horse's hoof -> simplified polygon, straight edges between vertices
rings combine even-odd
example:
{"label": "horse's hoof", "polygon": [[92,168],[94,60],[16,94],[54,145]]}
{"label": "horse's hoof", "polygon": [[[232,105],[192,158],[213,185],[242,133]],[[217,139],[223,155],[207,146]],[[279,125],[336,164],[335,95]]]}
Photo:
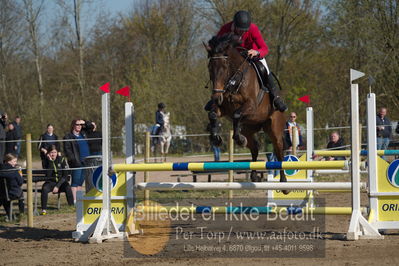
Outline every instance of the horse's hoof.
{"label": "horse's hoof", "polygon": [[247,146],[247,138],[245,136],[241,135],[237,138],[234,138],[236,144],[240,146],[245,147]]}
{"label": "horse's hoof", "polygon": [[251,177],[251,182],[261,182],[261,179],[259,175],[255,172],[251,172],[251,174],[250,179]]}

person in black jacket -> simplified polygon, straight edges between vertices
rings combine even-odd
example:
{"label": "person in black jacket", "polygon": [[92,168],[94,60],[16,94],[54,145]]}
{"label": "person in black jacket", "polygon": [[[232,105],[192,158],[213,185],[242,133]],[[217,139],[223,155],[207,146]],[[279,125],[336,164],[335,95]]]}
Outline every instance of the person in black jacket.
{"label": "person in black jacket", "polygon": [[7,154],[9,153],[13,154],[17,156],[17,147],[18,149],[17,142],[18,138],[17,133],[13,124],[11,123],[9,124],[8,125],[8,130],[6,133],[6,149],[5,153]]}
{"label": "person in black jacket", "polygon": [[[330,134],[330,140],[327,145],[327,149],[332,150],[345,150],[345,144],[343,138],[341,138],[339,133],[336,131],[335,131]],[[332,157],[327,157],[326,160],[345,160],[345,157],[341,156],[336,156]]]}
{"label": "person in black jacket", "polygon": [[6,137],[7,118],[7,114],[0,111],[0,163],[2,163],[3,162],[5,153],[6,145],[5,141]]}
{"label": "person in black jacket", "polygon": [[72,121],[71,126],[71,131],[64,136],[64,140],[71,140],[64,142],[64,153],[67,158],[69,167],[71,168],[72,180],[71,184],[74,201],[76,203],[76,193],[78,190],[82,190],[82,186],[85,180],[85,170],[81,168],[84,167],[84,159],[88,156],[90,156],[90,151],[86,136],[82,133],[82,128],[85,124],[84,120],[78,119]]}
{"label": "person in black jacket", "polygon": [[[295,112],[291,112],[289,119],[286,123],[285,125],[284,138],[284,143],[285,147],[284,149],[288,150],[289,154],[290,152],[291,154],[292,148],[293,139],[295,139],[296,145],[298,147],[303,146],[303,142],[302,138],[301,129],[299,125],[296,121],[297,117],[297,115]],[[294,126],[297,130],[295,131],[293,130]]]}
{"label": "person in black jacket", "polygon": [[[387,150],[388,148],[392,132],[392,127],[391,122],[387,116],[387,108],[383,107],[381,108],[380,108],[378,113],[376,117],[377,135],[377,150]],[[381,157],[384,158],[384,156]]]}
{"label": "person in black jacket", "polygon": [[54,127],[52,124],[48,124],[47,127],[46,132],[40,136],[38,146],[39,152],[40,150],[40,155],[42,163],[42,168],[45,169],[45,162],[48,150],[52,145],[55,145],[58,151],[60,151],[60,143],[56,141],[58,140],[58,136],[54,133]]}
{"label": "person in black jacket", "polygon": [[74,202],[71,188],[68,182],[68,176],[69,172],[67,169],[67,163],[65,158],[58,155],[58,151],[55,145],[49,147],[45,162],[45,169],[47,169],[46,177],[49,179],[42,185],[41,202],[42,208],[41,215],[46,215],[47,204],[48,198],[48,193],[52,192],[54,194],[65,192],[68,204],[72,206]]}
{"label": "person in black jacket", "polygon": [[[12,154],[6,154],[4,157],[4,163],[1,168],[0,175],[1,178],[5,178],[7,186],[9,198],[12,200],[18,199],[19,211],[20,214],[24,213],[24,205],[23,192],[21,187],[23,183],[22,177],[19,171],[16,167],[17,163],[17,157]],[[3,200],[2,203],[6,212],[8,217],[10,213],[10,201]]]}
{"label": "person in black jacket", "polygon": [[16,154],[18,158],[21,150],[21,141],[23,134],[21,123],[21,118],[20,116],[16,116],[14,121],[12,123],[14,126],[16,132],[17,138],[17,149]]}
{"label": "person in black jacket", "polygon": [[95,122],[90,121],[86,121],[84,130],[86,134],[87,137],[90,150],[90,155],[101,155],[102,153],[102,134],[99,130],[98,132]]}

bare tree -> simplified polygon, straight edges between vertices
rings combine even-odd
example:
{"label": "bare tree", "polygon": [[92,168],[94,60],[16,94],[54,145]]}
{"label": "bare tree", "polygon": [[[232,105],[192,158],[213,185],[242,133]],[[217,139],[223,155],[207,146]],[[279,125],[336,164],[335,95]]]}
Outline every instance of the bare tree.
{"label": "bare tree", "polygon": [[39,35],[39,17],[42,11],[44,1],[42,0],[36,7],[33,0],[23,0],[25,20],[26,20],[29,31],[30,41],[30,49],[34,57],[35,66],[37,78],[37,86],[39,97],[39,101],[40,105],[39,110],[40,123],[43,124],[43,117],[44,95],[43,77],[42,68],[42,53],[40,47],[39,38],[38,33]]}
{"label": "bare tree", "polygon": [[1,106],[6,109],[0,111],[11,110],[10,102],[11,98],[9,92],[13,85],[12,80],[16,81],[19,77],[12,74],[16,74],[12,72],[13,65],[17,64],[17,51],[21,49],[22,37],[21,26],[21,16],[18,12],[19,6],[15,1],[9,0],[0,0],[0,76],[0,88],[2,97]]}
{"label": "bare tree", "polygon": [[85,95],[84,90],[85,92],[85,81],[84,60],[84,42],[81,27],[82,29],[81,20],[82,4],[81,0],[75,0],[73,1],[74,5],[73,13],[74,17],[74,23],[75,27],[76,41],[78,51],[79,59],[79,68],[78,79],[81,99],[84,100]]}

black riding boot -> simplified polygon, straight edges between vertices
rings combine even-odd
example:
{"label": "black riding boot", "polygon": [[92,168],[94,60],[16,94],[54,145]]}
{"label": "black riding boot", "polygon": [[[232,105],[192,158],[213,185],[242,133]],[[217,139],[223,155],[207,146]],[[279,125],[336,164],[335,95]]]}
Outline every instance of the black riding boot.
{"label": "black riding boot", "polygon": [[267,78],[267,87],[269,90],[270,99],[275,109],[276,109],[282,112],[286,111],[288,109],[282,98],[278,95],[278,92],[277,87],[276,87],[272,77],[272,74],[269,74]]}

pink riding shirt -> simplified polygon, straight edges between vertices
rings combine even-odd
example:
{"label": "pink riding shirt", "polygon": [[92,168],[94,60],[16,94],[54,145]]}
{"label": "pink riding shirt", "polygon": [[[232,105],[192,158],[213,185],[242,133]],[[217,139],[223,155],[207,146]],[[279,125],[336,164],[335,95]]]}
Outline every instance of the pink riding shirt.
{"label": "pink riding shirt", "polygon": [[[260,53],[259,58],[263,58],[267,55],[269,51],[268,47],[263,39],[259,29],[254,23],[251,23],[249,30],[244,33],[241,37],[242,42],[240,46],[249,50],[252,49],[256,50]],[[233,32],[233,22],[229,22],[223,26],[222,27],[218,33],[217,36],[221,36],[227,33]]]}

